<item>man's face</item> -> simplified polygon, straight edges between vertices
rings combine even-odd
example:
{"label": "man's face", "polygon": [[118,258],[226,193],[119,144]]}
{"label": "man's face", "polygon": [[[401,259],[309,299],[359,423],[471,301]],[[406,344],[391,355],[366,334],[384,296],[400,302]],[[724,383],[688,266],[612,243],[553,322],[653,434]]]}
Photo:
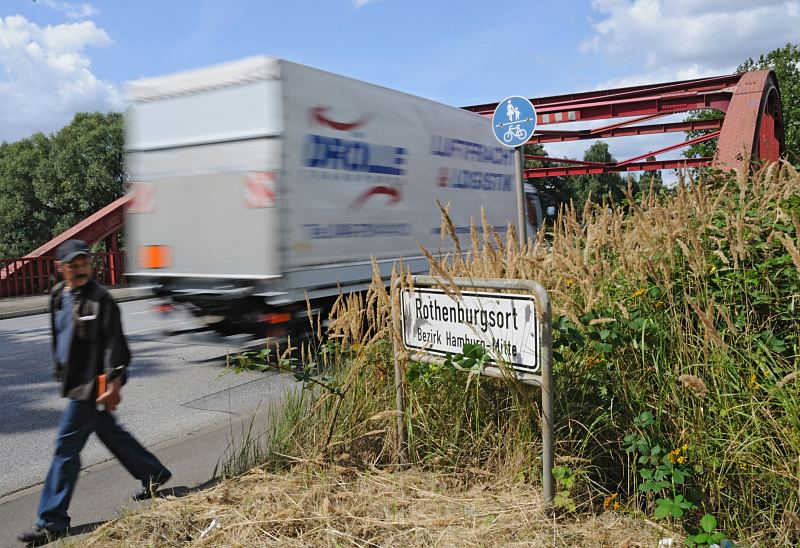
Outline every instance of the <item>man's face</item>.
{"label": "man's face", "polygon": [[80,255],[68,263],[58,263],[57,269],[63,277],[68,287],[73,288],[80,287],[87,283],[91,276],[91,266],[89,257],[85,255]]}

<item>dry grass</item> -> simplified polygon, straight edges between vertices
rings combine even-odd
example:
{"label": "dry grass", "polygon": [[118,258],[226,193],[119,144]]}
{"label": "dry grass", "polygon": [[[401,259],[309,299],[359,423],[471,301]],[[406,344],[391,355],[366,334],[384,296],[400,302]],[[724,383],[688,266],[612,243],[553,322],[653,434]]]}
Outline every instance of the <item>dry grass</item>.
{"label": "dry grass", "polygon": [[298,466],[289,473],[271,474],[259,469],[186,498],[156,501],[147,511],[126,516],[103,526],[91,538],[79,540],[80,547],[124,546],[484,546],[654,546],[662,534],[643,522],[613,512],[584,516],[554,517],[544,509],[538,488],[518,483],[498,484],[469,481],[452,475],[411,471],[389,472],[374,469],[366,472],[334,467]]}

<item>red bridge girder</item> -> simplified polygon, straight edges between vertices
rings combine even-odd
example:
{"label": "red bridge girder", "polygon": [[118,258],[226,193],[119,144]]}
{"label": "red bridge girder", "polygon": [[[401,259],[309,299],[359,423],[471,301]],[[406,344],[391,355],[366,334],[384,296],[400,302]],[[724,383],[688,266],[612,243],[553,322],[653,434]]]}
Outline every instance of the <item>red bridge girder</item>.
{"label": "red bridge girder", "polygon": [[84,241],[90,246],[110,236],[114,235],[122,229],[125,220],[124,211],[126,206],[130,199],[130,195],[124,195],[41,246],[24,257],[29,258],[54,255],[57,248],[60,244],[69,239],[79,239]]}
{"label": "red bridge girder", "polygon": [[[673,169],[714,165],[724,169],[739,168],[744,158],[755,158],[772,161],[777,160],[784,151],[784,135],[780,99],[776,77],[772,71],[764,70],[745,73],[675,82],[578,93],[530,99],[537,111],[537,129],[528,143],[546,143],[578,140],[623,137],[700,130],[713,130],[712,134],[641,154],[623,161],[591,166],[560,166],[525,170],[525,178],[530,179],[563,175],[658,169]],[[712,158],[701,158],[638,162],[643,158],[654,156],[719,136],[716,155]],[[719,120],[646,124],[642,123],[659,117],[703,109],[716,109],[725,116]],[[628,119],[597,128],[574,131],[541,129],[542,126],[618,118]],[[492,116],[497,102],[464,108],[485,116]],[[575,163],[547,156],[546,161],[553,163]]]}

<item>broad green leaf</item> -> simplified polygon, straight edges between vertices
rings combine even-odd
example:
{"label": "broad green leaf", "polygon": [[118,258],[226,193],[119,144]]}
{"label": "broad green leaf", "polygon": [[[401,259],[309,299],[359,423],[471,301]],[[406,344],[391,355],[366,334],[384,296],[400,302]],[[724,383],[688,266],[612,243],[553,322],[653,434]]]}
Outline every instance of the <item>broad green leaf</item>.
{"label": "broad green leaf", "polygon": [[670,513],[670,507],[668,506],[658,506],[655,510],[653,516],[654,514],[655,519],[663,519],[667,517]]}
{"label": "broad green leaf", "polygon": [[701,518],[700,523],[701,527],[706,533],[710,533],[716,529],[718,524],[716,518],[710,514],[706,514]]}
{"label": "broad green leaf", "polygon": [[670,507],[670,511],[673,516],[677,519],[681,518],[684,514],[684,510],[679,506],[678,505],[674,505]]}

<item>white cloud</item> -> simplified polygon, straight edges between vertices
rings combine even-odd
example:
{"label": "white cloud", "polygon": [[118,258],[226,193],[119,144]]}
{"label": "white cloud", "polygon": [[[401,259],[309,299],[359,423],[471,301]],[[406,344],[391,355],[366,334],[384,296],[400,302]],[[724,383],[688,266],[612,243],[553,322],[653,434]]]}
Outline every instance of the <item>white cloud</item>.
{"label": "white cloud", "polygon": [[85,19],[97,14],[97,10],[93,5],[86,3],[75,3],[57,0],[39,0],[40,3],[50,8],[63,13],[69,18],[74,19]]}
{"label": "white cloud", "polygon": [[86,21],[42,27],[19,15],[0,17],[0,65],[5,70],[0,75],[0,117],[3,121],[0,131],[0,140],[15,140],[39,131],[50,132],[58,130],[70,121],[75,112],[120,110],[123,106],[122,95],[116,87],[97,78],[90,70],[91,61],[85,51],[88,47],[102,47],[113,43],[107,33],[90,21]]}
{"label": "white cloud", "polygon": [[593,24],[594,35],[581,44],[582,50],[605,53],[616,61],[635,62],[640,59],[643,70],[663,74],[665,79],[677,79],[679,70],[702,75],[730,72],[744,60],[800,39],[800,0],[707,0],[701,3],[694,0],[594,0],[592,6],[603,18]]}
{"label": "white cloud", "polygon": [[610,89],[683,80],[687,80],[717,76],[724,74],[731,73],[735,67],[730,68],[729,70],[712,68],[695,63],[682,67],[676,67],[672,66],[621,77],[610,79],[597,85],[594,89],[598,90],[603,89]]}

